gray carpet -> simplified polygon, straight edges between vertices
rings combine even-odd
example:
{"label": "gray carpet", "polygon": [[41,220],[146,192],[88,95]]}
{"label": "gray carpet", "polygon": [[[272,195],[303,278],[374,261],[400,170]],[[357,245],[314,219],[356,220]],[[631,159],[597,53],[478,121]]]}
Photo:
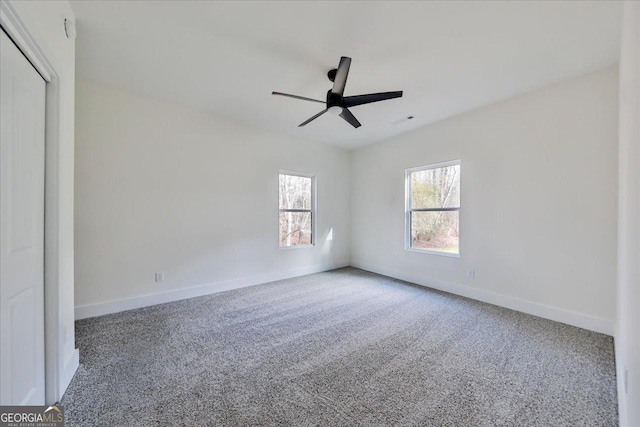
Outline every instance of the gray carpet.
{"label": "gray carpet", "polygon": [[82,364],[63,399],[68,426],[145,426],[149,425],[238,426],[614,426],[618,424],[613,343],[610,337],[351,268],[347,268],[161,305],[76,322],[76,335]]}

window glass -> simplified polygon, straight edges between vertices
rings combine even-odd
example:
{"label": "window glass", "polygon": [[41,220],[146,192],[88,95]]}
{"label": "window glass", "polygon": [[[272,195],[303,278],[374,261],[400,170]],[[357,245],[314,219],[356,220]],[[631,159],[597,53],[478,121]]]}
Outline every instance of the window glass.
{"label": "window glass", "polygon": [[411,208],[427,208],[460,207],[460,165],[453,165],[444,167],[416,171],[411,173]]}
{"label": "window glass", "polygon": [[311,244],[311,212],[280,212],[280,247],[299,245],[307,245]]}
{"label": "window glass", "polygon": [[455,254],[459,253],[459,211],[442,211],[440,212],[428,211],[411,212],[411,246],[412,248],[451,253]]}
{"label": "window glass", "polygon": [[312,178],[310,177],[280,174],[279,183],[280,181],[280,209],[311,209],[311,202],[312,196],[311,194]]}

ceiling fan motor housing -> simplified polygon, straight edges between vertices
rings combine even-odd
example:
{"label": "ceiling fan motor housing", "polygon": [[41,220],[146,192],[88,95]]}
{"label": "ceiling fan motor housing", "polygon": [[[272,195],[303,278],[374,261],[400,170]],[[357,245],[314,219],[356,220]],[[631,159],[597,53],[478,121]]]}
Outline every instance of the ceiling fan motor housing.
{"label": "ceiling fan motor housing", "polygon": [[327,93],[326,101],[327,107],[328,108],[329,108],[333,106],[338,106],[342,107],[343,96],[339,94],[333,93],[330,89]]}

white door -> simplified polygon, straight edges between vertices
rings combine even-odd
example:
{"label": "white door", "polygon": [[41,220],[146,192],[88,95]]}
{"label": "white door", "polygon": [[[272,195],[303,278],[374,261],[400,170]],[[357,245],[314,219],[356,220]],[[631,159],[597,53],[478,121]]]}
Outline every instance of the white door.
{"label": "white door", "polygon": [[44,404],[44,243],[44,150],[45,82],[4,32],[0,30],[1,43],[0,56],[0,232],[0,405],[40,405]]}

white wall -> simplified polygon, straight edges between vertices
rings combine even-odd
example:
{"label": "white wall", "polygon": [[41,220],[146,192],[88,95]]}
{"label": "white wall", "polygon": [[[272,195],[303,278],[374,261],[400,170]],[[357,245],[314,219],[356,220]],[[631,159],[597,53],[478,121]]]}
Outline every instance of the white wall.
{"label": "white wall", "polygon": [[[612,334],[615,309],[617,188],[617,67],[607,69],[539,90],[450,119],[353,152],[351,201],[352,265],[383,274],[453,292],[602,332]],[[404,169],[456,159],[462,159],[460,259],[405,251],[403,244],[404,216]],[[468,268],[475,269],[475,279],[468,279],[465,273]]]}
{"label": "white wall", "polygon": [[[620,80],[619,196],[618,253],[618,299],[615,342],[616,346],[618,389],[620,421],[621,426],[640,426],[640,420],[640,2],[625,2],[620,68]],[[627,383],[625,392],[625,376]]]}
{"label": "white wall", "polygon": [[[76,313],[79,318],[339,267],[349,265],[349,182],[350,152],[326,145],[294,139],[239,125],[200,112],[80,81],[77,85],[76,180]],[[280,250],[278,246],[278,169],[314,173],[317,178],[317,243],[315,247]],[[165,282],[154,283],[154,272],[165,272]],[[332,229],[332,240],[326,239]]]}
{"label": "white wall", "polygon": [[45,258],[46,350],[47,354],[46,367],[46,402],[53,403],[62,396],[78,366],[78,353],[75,348],[74,329],[74,254],[73,228],[74,190],[74,118],[75,42],[65,37],[64,18],[75,19],[68,1],[9,1],[9,5],[56,73],[52,82],[47,85],[47,121],[46,148],[47,166],[46,179]]}

